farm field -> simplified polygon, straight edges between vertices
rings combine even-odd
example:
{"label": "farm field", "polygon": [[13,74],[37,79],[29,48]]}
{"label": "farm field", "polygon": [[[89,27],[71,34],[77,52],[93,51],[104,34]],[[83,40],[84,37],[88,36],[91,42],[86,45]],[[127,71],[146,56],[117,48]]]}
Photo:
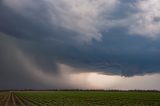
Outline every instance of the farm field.
{"label": "farm field", "polygon": [[15,92],[1,92],[0,95],[0,106],[160,106],[160,93],[156,92],[116,92],[96,91],[17,91]]}

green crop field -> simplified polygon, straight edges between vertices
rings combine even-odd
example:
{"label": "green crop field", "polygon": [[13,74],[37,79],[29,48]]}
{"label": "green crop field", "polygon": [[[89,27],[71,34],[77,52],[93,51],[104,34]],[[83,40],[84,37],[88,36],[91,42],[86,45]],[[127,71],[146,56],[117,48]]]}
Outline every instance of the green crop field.
{"label": "green crop field", "polygon": [[0,106],[44,106],[160,106],[160,93],[156,92],[116,92],[96,91],[21,91],[17,91],[15,92],[10,92],[0,93]]}

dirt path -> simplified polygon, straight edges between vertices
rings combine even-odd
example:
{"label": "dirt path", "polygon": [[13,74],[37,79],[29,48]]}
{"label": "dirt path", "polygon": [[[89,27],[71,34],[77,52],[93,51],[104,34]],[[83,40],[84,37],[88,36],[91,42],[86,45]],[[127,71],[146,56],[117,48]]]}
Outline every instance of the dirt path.
{"label": "dirt path", "polygon": [[0,101],[0,106],[34,106],[32,105],[37,106],[35,105],[29,101],[27,100],[22,99],[22,98],[15,95],[15,93],[11,92],[6,93],[5,95],[1,95],[0,98],[1,98]]}
{"label": "dirt path", "polygon": [[4,106],[11,106],[12,102],[11,104],[11,98],[12,94],[10,93],[5,101],[5,102]]}

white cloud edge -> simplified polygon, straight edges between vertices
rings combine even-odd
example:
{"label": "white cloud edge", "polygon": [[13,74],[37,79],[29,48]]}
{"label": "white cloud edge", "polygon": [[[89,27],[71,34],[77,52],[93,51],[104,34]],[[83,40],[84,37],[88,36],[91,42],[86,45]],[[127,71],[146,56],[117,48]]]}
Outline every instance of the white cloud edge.
{"label": "white cloud edge", "polygon": [[[136,34],[142,36],[152,38],[156,38],[159,34],[160,36],[160,1],[158,0],[139,0],[139,1],[135,3],[135,7],[133,8],[136,8],[138,12],[131,15],[129,21],[130,19],[129,32],[129,33],[134,34]],[[155,19],[158,19],[158,21],[155,21]]]}

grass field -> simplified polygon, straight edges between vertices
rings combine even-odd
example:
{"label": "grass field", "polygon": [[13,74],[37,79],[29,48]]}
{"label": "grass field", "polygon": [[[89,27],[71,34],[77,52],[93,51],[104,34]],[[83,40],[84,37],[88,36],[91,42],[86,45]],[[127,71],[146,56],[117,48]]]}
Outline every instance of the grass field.
{"label": "grass field", "polygon": [[21,92],[15,91],[17,92],[1,92],[0,95],[0,106],[160,106],[160,93],[156,92],[115,92],[95,91],[25,91]]}

